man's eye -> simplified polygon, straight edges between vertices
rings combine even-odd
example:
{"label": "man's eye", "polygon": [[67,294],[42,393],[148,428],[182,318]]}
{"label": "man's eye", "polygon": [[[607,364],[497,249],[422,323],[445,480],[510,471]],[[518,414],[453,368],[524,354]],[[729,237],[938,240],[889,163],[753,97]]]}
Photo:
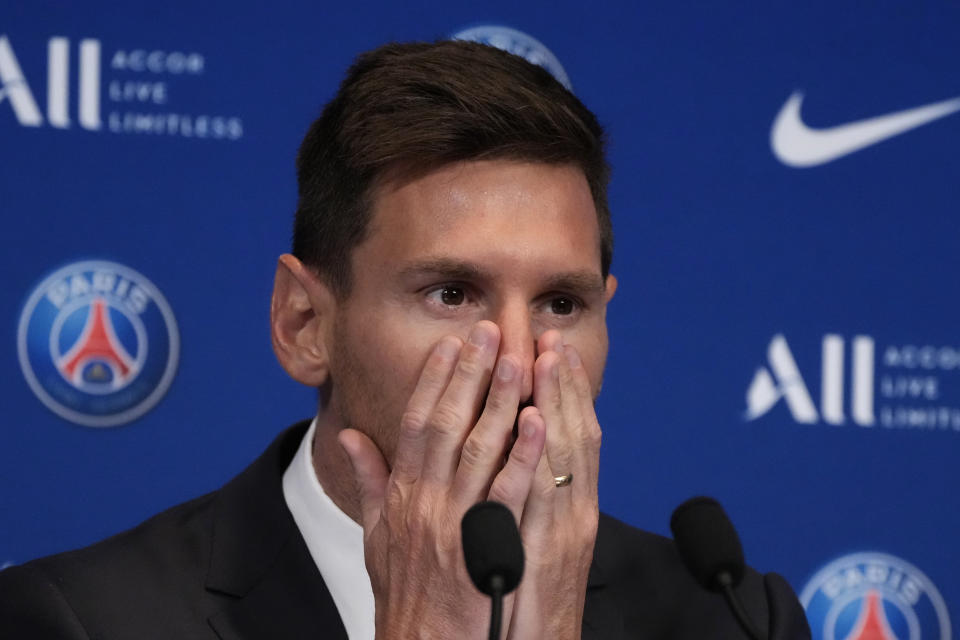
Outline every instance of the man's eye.
{"label": "man's eye", "polygon": [[440,297],[443,303],[449,306],[456,306],[464,303],[465,297],[465,293],[463,289],[458,287],[445,287],[441,289]]}
{"label": "man's eye", "polygon": [[550,305],[552,313],[556,315],[569,315],[573,313],[576,307],[575,302],[569,298],[559,297],[551,300]]}
{"label": "man's eye", "polygon": [[435,289],[428,294],[429,297],[443,305],[453,307],[463,305],[466,301],[466,293],[465,288],[451,285],[447,285]]}

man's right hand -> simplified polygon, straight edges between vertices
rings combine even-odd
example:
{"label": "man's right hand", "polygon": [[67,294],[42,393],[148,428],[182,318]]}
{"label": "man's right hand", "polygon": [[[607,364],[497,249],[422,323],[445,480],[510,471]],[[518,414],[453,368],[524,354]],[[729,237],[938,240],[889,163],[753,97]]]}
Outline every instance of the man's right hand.
{"label": "man's right hand", "polygon": [[[344,429],[338,437],[351,460],[360,492],[366,563],[376,603],[377,640],[420,638],[487,638],[490,601],[475,589],[466,572],[461,544],[460,521],[470,505],[489,498],[506,504],[519,523],[545,444],[545,422],[537,409],[529,406],[520,414],[517,442],[509,448],[520,399],[522,380],[521,363],[508,354],[497,360],[500,332],[494,323],[483,321],[474,326],[466,343],[454,336],[441,339],[429,357],[400,424],[399,438],[392,470],[373,440],[355,429]],[[505,602],[503,630],[509,629],[511,602]]]}

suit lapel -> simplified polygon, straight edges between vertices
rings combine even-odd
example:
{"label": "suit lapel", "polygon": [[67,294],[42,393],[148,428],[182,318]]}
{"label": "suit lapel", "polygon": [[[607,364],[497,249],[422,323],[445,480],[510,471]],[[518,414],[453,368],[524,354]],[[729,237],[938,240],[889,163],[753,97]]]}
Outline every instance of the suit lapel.
{"label": "suit lapel", "polygon": [[256,586],[244,596],[228,601],[219,613],[210,617],[209,622],[222,640],[274,640],[280,638],[305,638],[347,640],[347,635],[335,605],[298,533],[295,539],[291,536],[270,570]]}
{"label": "suit lapel", "polygon": [[308,425],[308,421],[296,425],[282,434],[250,467],[225,486],[218,496],[213,526],[210,566],[207,575],[206,590],[221,596],[219,611],[209,617],[209,623],[223,640],[242,640],[310,637],[348,640],[336,607],[285,504],[282,492],[282,475],[297,449]]}

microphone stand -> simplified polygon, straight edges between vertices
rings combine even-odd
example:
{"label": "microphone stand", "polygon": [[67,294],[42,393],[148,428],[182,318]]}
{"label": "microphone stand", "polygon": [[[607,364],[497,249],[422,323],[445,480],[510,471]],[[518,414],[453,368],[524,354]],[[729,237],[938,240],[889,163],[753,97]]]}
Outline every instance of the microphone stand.
{"label": "microphone stand", "polygon": [[733,581],[729,571],[722,571],[716,575],[715,580],[716,584],[720,587],[727,602],[734,615],[741,627],[752,640],[765,640],[765,636],[760,633],[751,621],[742,604],[733,591]]}
{"label": "microphone stand", "polygon": [[491,617],[489,635],[489,640],[499,640],[501,631],[503,602],[504,580],[500,574],[495,574],[490,577]]}

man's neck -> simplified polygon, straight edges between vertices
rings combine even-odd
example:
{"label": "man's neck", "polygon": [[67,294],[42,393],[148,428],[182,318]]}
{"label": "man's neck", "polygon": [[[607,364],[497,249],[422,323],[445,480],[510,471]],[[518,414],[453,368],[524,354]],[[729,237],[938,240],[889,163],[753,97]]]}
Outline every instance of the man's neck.
{"label": "man's neck", "polygon": [[328,412],[321,411],[318,416],[312,447],[313,469],[323,490],[337,507],[357,523],[362,525],[359,492],[350,460],[337,439],[339,425],[333,423]]}

